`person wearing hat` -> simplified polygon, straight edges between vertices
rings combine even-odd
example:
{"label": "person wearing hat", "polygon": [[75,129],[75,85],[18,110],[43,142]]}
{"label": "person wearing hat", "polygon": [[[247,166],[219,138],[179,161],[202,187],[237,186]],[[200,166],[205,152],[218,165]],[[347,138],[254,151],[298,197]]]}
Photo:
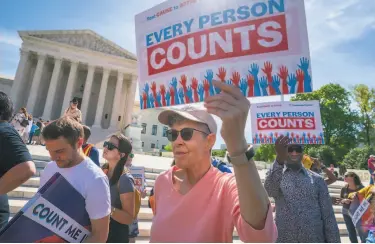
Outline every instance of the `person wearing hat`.
{"label": "person wearing hat", "polygon": [[276,223],[279,235],[278,236],[277,242],[300,243],[300,242],[317,243],[340,243],[340,235],[327,185],[322,177],[318,174],[304,167],[302,162],[303,158],[303,145],[297,144],[290,144],[290,139],[285,136],[280,136],[275,142],[276,159],[266,176],[264,185],[270,197],[274,197],[276,209]]}
{"label": "person wearing hat", "polygon": [[64,116],[67,116],[74,119],[80,123],[82,123],[82,114],[80,110],[78,108],[78,100],[77,98],[73,98],[73,99],[70,103],[70,104],[69,108],[65,110]]}
{"label": "person wearing hat", "polygon": [[[253,147],[249,148],[245,138],[245,127],[250,107],[250,103],[237,87],[219,82],[213,81],[214,85],[221,90],[221,93],[213,96],[207,97],[204,104],[206,110],[200,110],[190,107],[179,109],[169,109],[159,113],[158,121],[170,127],[167,133],[167,138],[172,144],[172,148],[176,165],[159,175],[155,182],[154,191],[156,209],[151,230],[150,242],[196,242],[200,243],[213,242],[233,242],[233,231],[235,226],[241,241],[246,242],[274,242],[277,237],[277,230],[273,219],[272,210],[268,196],[263,186],[255,164],[253,160],[254,152]],[[222,120],[221,135],[227,147],[229,160],[233,166],[234,174],[224,174],[211,165],[211,151],[216,141],[217,125],[211,114],[218,116]]]}

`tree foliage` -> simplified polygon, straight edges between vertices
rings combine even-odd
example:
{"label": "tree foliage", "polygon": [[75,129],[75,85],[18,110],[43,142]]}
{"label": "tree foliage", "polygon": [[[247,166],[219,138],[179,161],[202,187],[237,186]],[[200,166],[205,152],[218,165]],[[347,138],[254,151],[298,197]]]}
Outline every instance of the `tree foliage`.
{"label": "tree foliage", "polygon": [[172,147],[171,143],[168,143],[164,148],[164,150],[168,152],[172,152]]}
{"label": "tree foliage", "polygon": [[260,146],[256,151],[254,158],[257,161],[272,162],[275,160],[276,156],[274,145],[266,144],[264,144]]}
{"label": "tree foliage", "polygon": [[212,152],[212,156],[217,157],[225,157],[226,150],[225,150],[219,149],[221,150],[213,150]]}
{"label": "tree foliage", "polygon": [[323,86],[319,89],[311,93],[297,94],[291,101],[318,100],[320,103],[321,115],[325,139],[325,143],[332,148],[335,152],[337,160],[342,160],[345,154],[349,152],[349,150],[357,145],[357,140],[356,136],[358,132],[358,128],[357,124],[359,119],[357,113],[350,108],[350,93],[338,84],[328,84]]}
{"label": "tree foliage", "polygon": [[352,94],[353,98],[356,102],[359,109],[360,117],[360,128],[361,126],[360,140],[366,144],[367,146],[371,146],[372,142],[374,139],[374,127],[373,127],[375,116],[375,111],[374,113],[375,105],[375,88],[370,89],[367,85],[360,84],[354,86],[352,90]]}
{"label": "tree foliage", "polygon": [[343,163],[347,168],[352,169],[368,169],[367,164],[368,159],[371,154],[375,154],[375,152],[374,148],[369,147],[366,147],[362,148],[353,148],[344,158]]}
{"label": "tree foliage", "polygon": [[311,147],[308,149],[307,154],[313,157],[321,159],[326,166],[330,166],[328,165],[333,164],[336,166],[337,162],[334,149],[329,146],[325,145],[321,145],[323,146],[319,146]]}

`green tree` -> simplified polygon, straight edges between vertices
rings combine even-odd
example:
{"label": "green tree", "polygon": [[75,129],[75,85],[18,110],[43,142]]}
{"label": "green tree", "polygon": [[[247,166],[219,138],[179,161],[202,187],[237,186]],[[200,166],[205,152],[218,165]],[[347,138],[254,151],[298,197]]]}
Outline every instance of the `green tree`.
{"label": "green tree", "polygon": [[217,150],[213,150],[212,152],[212,156],[217,157],[225,157],[226,150],[219,149]]}
{"label": "green tree", "polygon": [[172,147],[171,143],[168,143],[164,148],[165,151],[172,152]]}
{"label": "green tree", "polygon": [[369,147],[366,147],[362,148],[353,148],[344,158],[343,163],[347,168],[352,169],[368,169],[367,164],[368,159],[370,155],[375,153],[375,152],[374,148]]}
{"label": "green tree", "polygon": [[272,162],[275,160],[276,156],[274,145],[270,144],[264,144],[260,146],[256,151],[254,158],[257,161]]}
{"label": "green tree", "polygon": [[353,99],[356,101],[358,107],[359,107],[361,127],[361,138],[363,138],[363,142],[369,147],[373,138],[374,133],[374,129],[373,125],[374,123],[374,119],[375,111],[374,113],[375,105],[375,89],[373,88],[370,89],[367,85],[361,84],[354,86],[352,90]]}
{"label": "green tree", "polygon": [[325,139],[325,144],[333,148],[336,156],[339,161],[349,152],[349,150],[357,145],[357,141],[356,137],[358,130],[359,119],[357,113],[350,108],[351,101],[350,100],[350,93],[338,84],[334,84],[330,83],[311,93],[297,94],[291,101],[319,100],[320,104],[321,115]]}
{"label": "green tree", "polygon": [[326,166],[329,166],[331,164],[337,165],[337,162],[334,149],[327,145],[324,145],[320,146],[310,147],[307,152],[308,155],[313,157],[318,158],[322,160]]}

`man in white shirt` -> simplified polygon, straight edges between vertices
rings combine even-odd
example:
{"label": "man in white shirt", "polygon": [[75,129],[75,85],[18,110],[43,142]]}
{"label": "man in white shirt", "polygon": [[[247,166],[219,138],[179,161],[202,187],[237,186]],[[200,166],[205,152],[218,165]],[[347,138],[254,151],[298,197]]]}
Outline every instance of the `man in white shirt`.
{"label": "man in white shirt", "polygon": [[45,141],[46,148],[49,152],[52,160],[45,168],[41,178],[41,188],[57,171],[85,198],[86,206],[86,210],[90,218],[91,226],[91,235],[84,241],[89,243],[97,242],[102,243],[107,241],[109,226],[109,217],[111,210],[111,206],[110,193],[108,179],[101,169],[94,164],[91,159],[85,156],[82,150],[83,138],[83,126],[76,121],[68,117],[63,117],[51,123],[44,128],[42,135]]}

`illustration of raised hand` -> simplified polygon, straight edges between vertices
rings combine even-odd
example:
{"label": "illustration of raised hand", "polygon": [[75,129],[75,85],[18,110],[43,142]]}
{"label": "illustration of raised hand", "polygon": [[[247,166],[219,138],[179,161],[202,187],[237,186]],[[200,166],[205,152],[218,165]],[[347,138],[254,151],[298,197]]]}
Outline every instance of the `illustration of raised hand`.
{"label": "illustration of raised hand", "polygon": [[219,71],[218,74],[216,74],[218,78],[219,78],[221,82],[225,82],[226,76],[226,69],[224,67],[220,67],[218,71]]}
{"label": "illustration of raised hand", "polygon": [[268,82],[267,78],[263,76],[264,77],[261,77],[260,81],[260,85],[262,89],[263,95],[264,96],[268,96],[267,88],[268,86]]}
{"label": "illustration of raised hand", "polygon": [[237,72],[234,72],[233,71],[231,80],[234,85],[238,87],[239,87],[239,83],[241,78],[240,75],[240,73],[236,71]]}
{"label": "illustration of raised hand", "polygon": [[188,86],[185,96],[186,98],[187,96],[186,101],[188,103],[192,103],[194,102],[193,97],[193,90],[191,86]]}
{"label": "illustration of raised hand", "polygon": [[214,76],[214,74],[212,70],[207,70],[206,73],[205,78],[209,83],[210,87],[209,88],[209,93],[212,97],[214,94],[214,87],[212,83]]}
{"label": "illustration of raised hand", "polygon": [[192,80],[192,84],[191,86],[193,90],[194,96],[194,100],[195,102],[199,102],[200,101],[198,95],[198,90],[197,92],[198,86],[198,80],[194,77]]}
{"label": "illustration of raised hand", "polygon": [[186,75],[182,75],[180,78],[180,83],[184,90],[184,92],[187,88],[187,76]]}
{"label": "illustration of raised hand", "polygon": [[277,95],[281,95],[280,88],[280,78],[276,75],[275,74],[272,78],[273,82],[272,80],[272,84],[271,84]]}
{"label": "illustration of raised hand", "polygon": [[287,77],[288,79],[288,70],[286,66],[282,66],[279,69],[279,71],[278,75],[281,80],[282,86],[282,94],[287,94],[289,93],[288,88]]}
{"label": "illustration of raised hand", "polygon": [[210,84],[209,83],[207,80],[204,80],[203,83],[203,85],[205,93],[205,98],[209,97]]}
{"label": "illustration of raised hand", "polygon": [[147,95],[149,92],[149,90],[150,88],[148,83],[146,83],[144,89],[144,91]]}
{"label": "illustration of raised hand", "polygon": [[154,96],[156,96],[157,90],[156,82],[154,80],[151,84],[151,90]]}
{"label": "illustration of raised hand", "polygon": [[262,71],[266,74],[268,82],[271,83],[272,81],[272,71],[273,67],[271,63],[268,61],[264,63],[264,68],[262,68]]}
{"label": "illustration of raised hand", "polygon": [[166,93],[166,89],[164,85],[162,85],[164,84],[160,85],[160,92],[162,96],[162,105],[165,106],[166,106],[166,96],[165,98]]}
{"label": "illustration of raised hand", "polygon": [[298,66],[301,70],[307,73],[309,68],[309,59],[308,59],[304,57],[300,58],[300,64]]}
{"label": "illustration of raised hand", "polygon": [[180,99],[179,102],[180,100],[180,104],[184,104],[184,89],[183,88],[179,88],[178,95]]}
{"label": "illustration of raised hand", "polygon": [[297,94],[298,93],[303,93],[304,91],[303,84],[304,86],[304,74],[302,70],[300,69],[299,68],[296,72],[296,77],[298,84]]}
{"label": "illustration of raised hand", "polygon": [[161,103],[162,97],[160,93],[159,91],[156,96],[156,105],[155,103],[156,107],[161,107],[162,105],[162,101]]}
{"label": "illustration of raised hand", "polygon": [[199,101],[201,101],[201,103],[204,99],[204,91],[205,93],[204,88],[202,84],[199,84],[198,88],[197,92],[198,90],[199,97]]}
{"label": "illustration of raised hand", "polygon": [[143,108],[145,109],[149,107],[147,107],[148,103],[147,102],[148,98],[147,94],[144,92],[143,91],[142,97],[143,103]]}
{"label": "illustration of raised hand", "polygon": [[247,95],[248,83],[246,79],[244,78],[242,78],[240,82],[239,87],[242,93],[246,98]]}
{"label": "illustration of raised hand", "polygon": [[176,105],[175,102],[175,89],[172,87],[170,87],[169,91],[171,99],[171,103],[172,107],[174,105]]}
{"label": "illustration of raised hand", "polygon": [[172,105],[170,103],[171,96],[169,91],[165,93],[167,94],[165,96],[166,104],[168,106]]}
{"label": "illustration of raised hand", "polygon": [[254,96],[261,96],[261,92],[260,87],[258,76],[259,70],[259,66],[255,63],[254,63],[250,66],[249,73],[254,79]]}
{"label": "illustration of raised hand", "polygon": [[153,108],[155,107],[154,103],[155,101],[154,97],[150,92],[149,96],[150,102],[150,107]]}
{"label": "illustration of raised hand", "polygon": [[231,80],[227,80],[226,83],[228,85],[233,85],[232,81]]}
{"label": "illustration of raised hand", "polygon": [[143,109],[144,108],[143,105],[143,98],[141,94],[140,97],[140,108]]}
{"label": "illustration of raised hand", "polygon": [[215,94],[220,94],[221,93],[221,89],[217,87],[214,87],[215,90]]}
{"label": "illustration of raised hand", "polygon": [[248,74],[246,78],[247,83],[249,90],[248,88],[248,92],[247,97],[253,97],[254,95],[254,77],[250,74]]}
{"label": "illustration of raised hand", "polygon": [[289,93],[290,94],[295,94],[295,91],[297,90],[295,90],[297,82],[297,80],[295,74],[291,73],[288,77],[288,84],[290,88]]}
{"label": "illustration of raised hand", "polygon": [[177,81],[177,78],[175,77],[173,77],[171,83],[170,84],[175,90],[176,92],[178,83]]}

